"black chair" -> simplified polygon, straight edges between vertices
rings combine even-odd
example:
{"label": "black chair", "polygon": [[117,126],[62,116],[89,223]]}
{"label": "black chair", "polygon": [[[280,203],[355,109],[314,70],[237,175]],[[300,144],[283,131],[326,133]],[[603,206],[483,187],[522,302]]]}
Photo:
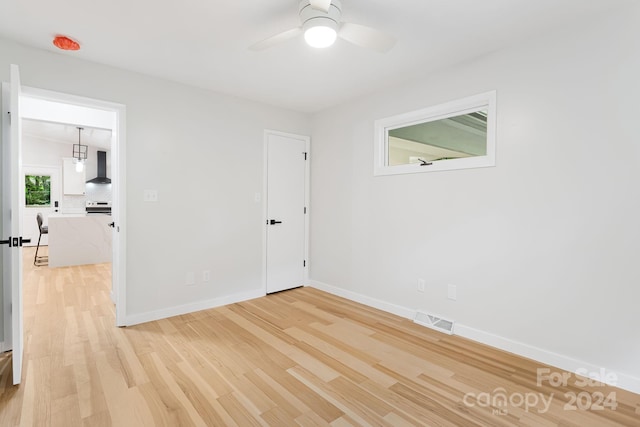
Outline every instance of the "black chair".
{"label": "black chair", "polygon": [[38,256],[38,253],[42,235],[44,234],[48,234],[48,226],[43,226],[43,217],[42,213],[38,213],[36,217],[37,222],[39,230],[39,235],[37,247],[34,259],[34,266],[43,266],[48,265],[48,256]]}

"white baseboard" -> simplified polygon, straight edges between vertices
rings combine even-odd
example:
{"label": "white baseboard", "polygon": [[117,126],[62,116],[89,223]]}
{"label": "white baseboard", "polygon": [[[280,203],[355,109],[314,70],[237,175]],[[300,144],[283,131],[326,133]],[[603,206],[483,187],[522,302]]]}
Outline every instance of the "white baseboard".
{"label": "white baseboard", "polygon": [[606,382],[617,387],[640,395],[640,378],[638,378],[593,364],[532,346],[528,344],[519,342],[457,323],[455,329],[455,334],[520,356],[573,373],[580,372],[598,374],[602,372],[615,375],[615,380]]}
{"label": "white baseboard", "polygon": [[393,304],[340,288],[318,281],[310,280],[309,282],[310,286],[326,292],[335,295],[375,308],[379,309],[386,312],[391,313],[404,318],[413,319],[415,314],[415,310],[411,310],[404,307]]}
{"label": "white baseboard", "polygon": [[[589,373],[599,373],[603,370],[607,373],[614,373],[617,378],[613,385],[636,394],[640,394],[640,378],[635,377],[566,356],[542,349],[470,327],[456,322],[454,330],[454,334],[477,342],[549,365],[568,372],[574,373],[578,371]],[[409,319],[414,319],[416,311],[408,308],[389,303],[354,292],[346,290],[317,281],[310,280],[310,286],[341,297]]]}
{"label": "white baseboard", "polygon": [[235,294],[219,298],[171,307],[159,310],[126,316],[125,325],[128,326],[159,320],[171,317],[195,312],[244,301],[264,296],[264,289],[255,289],[257,290]]}

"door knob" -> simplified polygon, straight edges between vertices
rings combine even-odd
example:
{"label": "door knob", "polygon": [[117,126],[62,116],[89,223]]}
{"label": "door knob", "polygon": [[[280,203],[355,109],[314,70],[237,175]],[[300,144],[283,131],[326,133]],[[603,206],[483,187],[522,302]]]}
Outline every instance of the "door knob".
{"label": "door knob", "polygon": [[273,219],[272,218],[269,222],[270,225],[281,224],[282,222],[283,221],[278,221]]}
{"label": "door knob", "polygon": [[24,242],[25,243],[30,243],[32,239],[26,239],[22,237],[10,237],[6,240],[0,240],[0,244],[6,244],[10,247],[22,247]]}
{"label": "door knob", "polygon": [[115,226],[115,222],[112,222],[108,224],[109,227],[114,228]]}

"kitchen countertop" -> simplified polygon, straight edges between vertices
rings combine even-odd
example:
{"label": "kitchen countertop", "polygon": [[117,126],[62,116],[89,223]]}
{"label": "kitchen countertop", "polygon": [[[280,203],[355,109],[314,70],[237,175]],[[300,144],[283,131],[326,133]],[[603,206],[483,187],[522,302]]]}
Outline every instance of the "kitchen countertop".
{"label": "kitchen countertop", "polygon": [[50,218],[56,218],[75,217],[82,217],[86,216],[86,213],[63,213],[58,212],[54,213],[51,213],[47,216]]}
{"label": "kitchen countertop", "polygon": [[89,213],[91,214],[83,213],[67,213],[55,212],[57,213],[52,213],[48,214],[48,217],[75,217],[96,216],[106,216],[110,217],[111,215],[112,214],[102,213]]}

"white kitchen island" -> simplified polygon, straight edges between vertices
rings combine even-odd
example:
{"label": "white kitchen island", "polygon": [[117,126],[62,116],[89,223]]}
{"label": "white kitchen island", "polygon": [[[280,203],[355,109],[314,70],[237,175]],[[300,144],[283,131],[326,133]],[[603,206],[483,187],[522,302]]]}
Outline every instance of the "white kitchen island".
{"label": "white kitchen island", "polygon": [[112,222],[111,215],[97,214],[50,214],[48,218],[48,245],[49,267],[59,267],[90,264],[112,262],[112,229],[107,225]]}

